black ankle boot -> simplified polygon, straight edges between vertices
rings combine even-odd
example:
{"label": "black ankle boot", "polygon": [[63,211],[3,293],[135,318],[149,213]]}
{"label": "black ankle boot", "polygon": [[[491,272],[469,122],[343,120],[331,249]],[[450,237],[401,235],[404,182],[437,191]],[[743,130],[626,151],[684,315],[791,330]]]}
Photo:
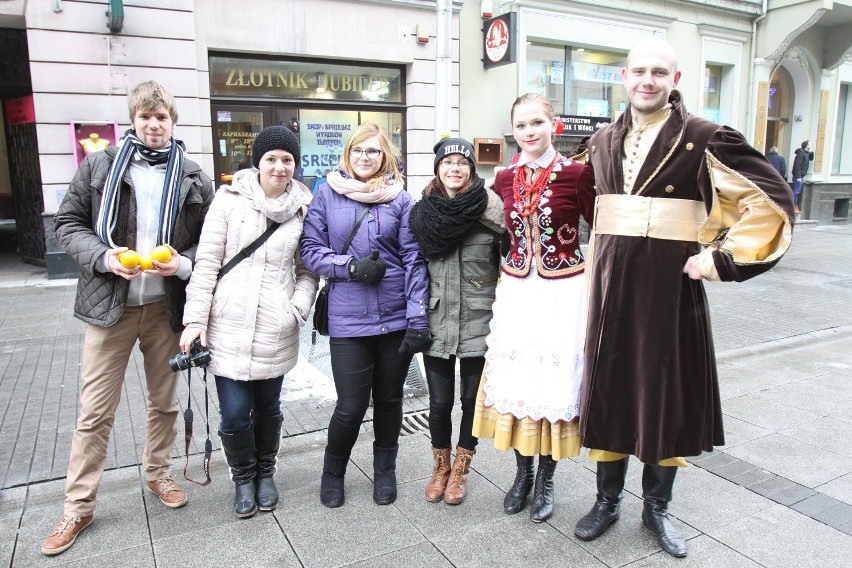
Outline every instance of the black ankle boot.
{"label": "black ankle boot", "polygon": [[397,482],[395,472],[396,461],[398,452],[398,446],[391,448],[385,448],[377,446],[374,441],[373,449],[374,451],[374,502],[379,505],[388,505],[394,502],[397,497]]}
{"label": "black ankle boot", "polygon": [[589,512],[577,523],[574,533],[578,538],[584,541],[591,541],[605,533],[609,526],[618,520],[620,512],[620,502],[627,470],[628,457],[620,460],[607,462],[597,462],[597,499],[595,504]]}
{"label": "black ankle boot", "polygon": [[544,522],[552,516],[554,499],[554,487],[553,478],[556,466],[558,462],[549,455],[540,455],[539,462],[535,480],[535,487],[530,508],[530,518],[533,522],[538,523]]}
{"label": "black ankle boot", "polygon": [[256,474],[256,458],[255,437],[252,426],[235,434],[227,434],[219,431],[222,447],[231,472],[231,477],[235,485],[234,512],[238,518],[247,518],[253,516],[257,510],[257,504],[255,500],[256,486],[255,482]]}
{"label": "black ankle boot", "polygon": [[672,488],[677,471],[677,467],[669,467],[645,464],[642,482],[643,488],[644,506],[642,516],[643,523],[655,536],[662,550],[675,557],[684,557],[688,554],[685,540],[669,518],[667,512],[667,506],[672,497]]}
{"label": "black ankle boot", "polygon": [[349,456],[335,456],[331,454],[326,450],[324,457],[324,466],[321,481],[320,495],[322,504],[327,507],[332,508],[340,507],[344,502],[345,498],[344,491],[344,478],[347,465],[349,460]]}
{"label": "black ankle boot", "polygon": [[534,468],[533,457],[528,457],[524,456],[515,450],[517,468],[516,479],[504,498],[504,512],[511,515],[520,512],[526,506],[526,499],[532,488],[534,479]]}
{"label": "black ankle boot", "polygon": [[278,504],[279,496],[273,477],[276,470],[277,456],[280,445],[283,418],[280,414],[275,416],[255,417],[254,422],[254,432],[257,458],[256,499],[260,511],[273,511]]}

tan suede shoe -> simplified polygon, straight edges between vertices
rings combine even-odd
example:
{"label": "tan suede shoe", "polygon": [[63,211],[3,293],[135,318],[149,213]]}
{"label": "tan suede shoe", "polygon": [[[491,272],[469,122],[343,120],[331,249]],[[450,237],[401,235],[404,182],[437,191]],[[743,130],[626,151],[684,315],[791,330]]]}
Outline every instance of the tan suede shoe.
{"label": "tan suede shoe", "polygon": [[63,515],[59,522],[42,544],[41,552],[45,555],[51,556],[60,554],[72,546],[80,532],[82,532],[93,520],[93,515],[81,517],[75,517],[67,515]]}
{"label": "tan suede shoe", "polygon": [[158,497],[165,506],[172,508],[178,508],[182,507],[189,501],[186,493],[176,482],[172,476],[161,479],[147,482],[147,488]]}

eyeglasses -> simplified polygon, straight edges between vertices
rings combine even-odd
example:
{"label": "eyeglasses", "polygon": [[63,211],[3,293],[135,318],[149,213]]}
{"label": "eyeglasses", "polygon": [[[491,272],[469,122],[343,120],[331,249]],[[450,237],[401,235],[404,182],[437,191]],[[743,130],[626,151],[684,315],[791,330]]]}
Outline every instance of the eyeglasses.
{"label": "eyeglasses", "polygon": [[440,164],[447,168],[451,168],[455,166],[459,167],[461,169],[465,170],[471,168],[472,164],[468,161],[464,160],[463,161],[455,162],[445,159],[440,162]]}
{"label": "eyeglasses", "polygon": [[369,158],[373,159],[378,157],[382,152],[382,150],[372,148],[366,150],[359,148],[350,148],[349,153],[351,157],[355,158],[359,158],[365,155]]}

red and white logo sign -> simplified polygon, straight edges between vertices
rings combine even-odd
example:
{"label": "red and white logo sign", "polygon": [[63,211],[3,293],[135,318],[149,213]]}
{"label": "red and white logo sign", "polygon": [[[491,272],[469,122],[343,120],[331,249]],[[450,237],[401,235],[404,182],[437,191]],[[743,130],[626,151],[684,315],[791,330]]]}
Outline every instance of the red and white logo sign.
{"label": "red and white logo sign", "polygon": [[501,61],[505,56],[509,48],[509,30],[505,21],[501,19],[496,19],[490,25],[486,33],[485,48],[486,55],[490,61],[496,63]]}

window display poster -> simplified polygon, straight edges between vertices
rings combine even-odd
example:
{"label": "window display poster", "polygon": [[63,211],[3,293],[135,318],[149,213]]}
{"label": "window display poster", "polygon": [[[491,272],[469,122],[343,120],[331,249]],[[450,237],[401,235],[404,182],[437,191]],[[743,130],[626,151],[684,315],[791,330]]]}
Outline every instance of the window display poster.
{"label": "window display poster", "polygon": [[540,61],[527,62],[527,91],[533,93],[546,94],[547,83],[546,79],[547,75],[547,69],[545,63]]}
{"label": "window display poster", "polygon": [[551,62],[551,67],[550,80],[551,84],[564,84],[564,65],[562,61],[557,61],[555,60]]}
{"label": "window display poster", "polygon": [[605,99],[595,99],[577,98],[577,114],[582,116],[609,117],[609,102]]}
{"label": "window display poster", "polygon": [[331,171],[338,168],[345,143],[359,124],[357,111],[309,110],[300,110],[301,125],[300,129],[301,163],[305,178],[312,177],[323,178]]}

